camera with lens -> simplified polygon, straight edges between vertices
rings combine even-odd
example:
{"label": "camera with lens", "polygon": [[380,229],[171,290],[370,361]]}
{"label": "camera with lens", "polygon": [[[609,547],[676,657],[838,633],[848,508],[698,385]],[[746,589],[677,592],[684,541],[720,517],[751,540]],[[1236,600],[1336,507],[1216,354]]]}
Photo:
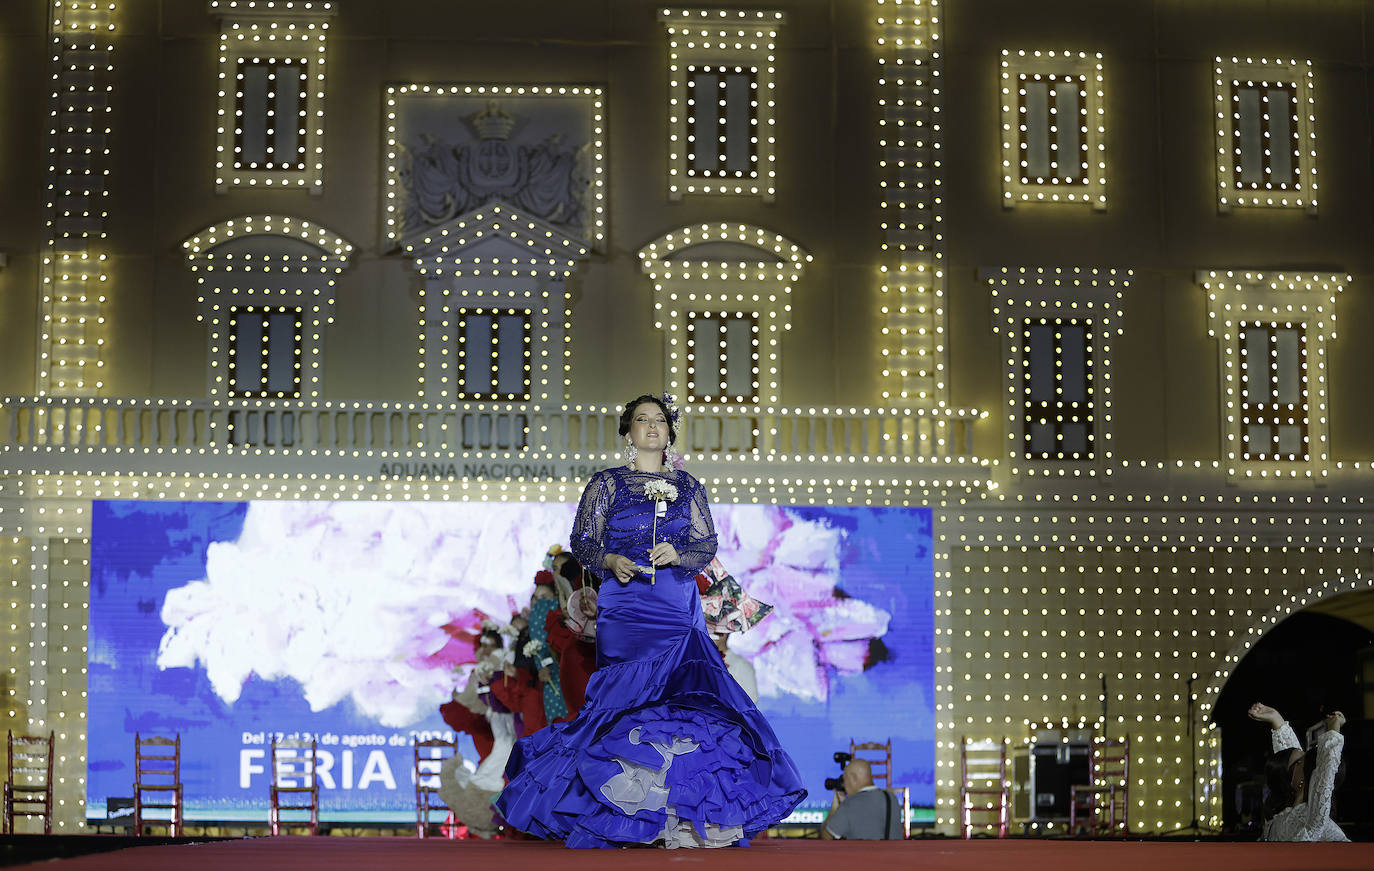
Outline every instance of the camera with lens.
{"label": "camera with lens", "polygon": [[[829,790],[844,792],[843,776],[837,777],[826,778],[824,782],[824,789]],[[854,757],[850,752],[838,751],[833,754],[833,759],[840,766],[842,774],[844,769]]]}

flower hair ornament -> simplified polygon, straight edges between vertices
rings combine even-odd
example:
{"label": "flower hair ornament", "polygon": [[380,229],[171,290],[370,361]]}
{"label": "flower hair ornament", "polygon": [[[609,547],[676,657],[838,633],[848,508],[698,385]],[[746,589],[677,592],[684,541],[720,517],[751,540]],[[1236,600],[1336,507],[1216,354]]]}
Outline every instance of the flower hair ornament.
{"label": "flower hair ornament", "polygon": [[[680,426],[681,412],[676,406],[674,396],[665,390],[662,394],[658,397],[667,408],[670,422],[673,431],[680,434]],[[670,442],[664,449],[663,461],[664,467],[680,470],[685,466],[681,456],[674,448]]]}
{"label": "flower hair ornament", "polygon": [[669,392],[665,391],[657,398],[666,406],[669,419],[676,432],[680,421],[681,414],[675,403],[675,399]]}

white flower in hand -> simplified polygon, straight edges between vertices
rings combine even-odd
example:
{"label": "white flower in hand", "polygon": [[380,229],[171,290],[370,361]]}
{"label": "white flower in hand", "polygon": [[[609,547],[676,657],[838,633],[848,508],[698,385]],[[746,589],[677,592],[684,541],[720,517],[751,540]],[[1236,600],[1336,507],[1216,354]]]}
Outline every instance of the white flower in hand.
{"label": "white flower in hand", "polygon": [[661,478],[654,478],[645,484],[644,489],[645,496],[656,502],[667,502],[676,500],[678,493],[676,486]]}

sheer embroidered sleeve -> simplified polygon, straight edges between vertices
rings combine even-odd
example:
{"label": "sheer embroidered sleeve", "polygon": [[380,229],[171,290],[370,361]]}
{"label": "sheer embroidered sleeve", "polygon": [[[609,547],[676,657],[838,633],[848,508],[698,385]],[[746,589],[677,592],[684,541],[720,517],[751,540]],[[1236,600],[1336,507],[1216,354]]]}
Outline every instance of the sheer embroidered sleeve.
{"label": "sheer embroidered sleeve", "polygon": [[570,543],[573,554],[586,571],[598,578],[604,577],[603,559],[606,555],[605,534],[607,520],[614,497],[614,481],[609,471],[602,471],[594,475],[585,489],[578,507],[570,538]]}
{"label": "sheer embroidered sleeve", "polygon": [[675,543],[682,567],[695,572],[699,571],[709,564],[716,554],[718,540],[708,503],[705,488],[695,479],[688,476],[688,480],[691,491],[688,497],[690,501],[686,509],[689,522],[683,542],[679,545]]}
{"label": "sheer embroidered sleeve", "polygon": [[1326,731],[1317,739],[1318,755],[1307,789],[1304,828],[1313,830],[1314,835],[1324,827],[1330,816],[1334,782],[1343,747],[1344,737],[1340,732]]}
{"label": "sheer embroidered sleeve", "polygon": [[1293,749],[1301,749],[1301,746],[1290,724],[1285,721],[1279,729],[1271,731],[1272,751],[1276,753]]}

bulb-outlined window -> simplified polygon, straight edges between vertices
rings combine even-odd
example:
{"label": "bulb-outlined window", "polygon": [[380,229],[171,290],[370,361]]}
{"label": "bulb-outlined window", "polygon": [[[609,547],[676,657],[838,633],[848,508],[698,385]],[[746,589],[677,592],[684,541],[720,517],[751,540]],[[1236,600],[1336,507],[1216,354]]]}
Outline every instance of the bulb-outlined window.
{"label": "bulb-outlined window", "polygon": [[1025,320],[1022,332],[1022,374],[1024,401],[1023,430],[1024,434],[1023,457],[1028,460],[1090,460],[1093,455],[1093,367],[1092,326],[1088,321],[1057,318],[1038,318]]}
{"label": "bulb-outlined window", "polygon": [[228,379],[230,384],[229,395],[238,398],[295,398],[301,396],[302,338],[303,317],[300,308],[281,306],[234,306],[229,315]]}
{"label": "bulb-outlined window", "polygon": [[[311,222],[289,216],[256,214],[237,217],[208,226],[182,241],[188,267],[195,273],[198,287],[198,320],[208,326],[207,391],[212,398],[320,398],[322,388],[324,339],[328,328],[333,322],[334,282],[350,261],[354,246],[332,231]],[[288,342],[287,316],[290,312],[295,320]],[[271,355],[264,370],[264,350]]]}
{"label": "bulb-outlined window", "polygon": [[1005,450],[1006,467],[1011,475],[1099,476],[1112,474],[1114,424],[1113,420],[1112,359],[1114,342],[1124,329],[1123,299],[1133,279],[1132,270],[1095,267],[1001,267],[980,269],[980,277],[992,291],[993,332],[1001,336],[1006,405]]}
{"label": "bulb-outlined window", "polygon": [[319,194],[323,186],[325,61],[329,20],[335,13],[335,3],[286,0],[211,0],[210,9],[221,16],[216,130],[215,189],[222,193],[233,187],[303,188]]}
{"label": "bulb-outlined window", "polygon": [[716,178],[735,178],[755,177],[758,158],[757,67],[715,66],[709,65],[687,67],[688,155],[687,177]]}
{"label": "bulb-outlined window", "polygon": [[1088,176],[1088,152],[1086,139],[1080,127],[1086,114],[1086,75],[1024,74],[1018,77],[1018,113],[1022,121],[1019,131],[1020,170],[1024,182],[1043,185],[1055,182],[1070,184],[1083,181]]}
{"label": "bulb-outlined window", "polygon": [[1090,203],[1096,209],[1105,209],[1105,113],[1103,105],[1103,56],[1086,52],[1005,50],[1001,53],[1002,191],[1003,206],[1010,208],[1020,203]]}
{"label": "bulb-outlined window", "polygon": [[1233,121],[1232,145],[1235,158],[1232,172],[1235,188],[1257,190],[1269,183],[1282,190],[1296,188],[1299,182],[1297,152],[1299,143],[1296,120],[1297,105],[1295,87],[1283,84],[1260,81],[1232,84]]}
{"label": "bulb-outlined window", "polygon": [[1239,405],[1243,459],[1305,461],[1310,458],[1308,430],[1309,414],[1306,368],[1307,339],[1305,325],[1288,322],[1279,323],[1241,322],[1239,326],[1239,343],[1242,395]]}
{"label": "bulb-outlined window", "polygon": [[568,280],[589,251],[588,244],[541,220],[497,201],[460,215],[404,243],[403,250],[424,284],[420,291],[417,373],[419,394],[426,402],[443,403],[464,400],[547,403],[565,401],[568,395],[568,364],[571,346]]}
{"label": "bulb-outlined window", "polygon": [[1237,207],[1302,208],[1314,213],[1317,209],[1316,190],[1315,112],[1312,63],[1293,60],[1217,58],[1214,70],[1215,84],[1218,192],[1218,207],[1223,213]]}
{"label": "bulb-outlined window", "polygon": [[668,195],[675,200],[686,194],[728,194],[760,197],[770,203],[776,194],[776,37],[786,17],[780,11],[751,9],[675,8],[660,10],[659,19],[667,29],[669,62],[668,139]]}
{"label": "bulb-outlined window", "polygon": [[530,401],[532,324],[531,312],[527,309],[468,308],[457,310],[454,315],[453,329],[455,400]]}
{"label": "bulb-outlined window", "polygon": [[756,313],[748,312],[694,311],[686,315],[687,398],[690,402],[713,403],[757,403],[759,390],[759,322]]}
{"label": "bulb-outlined window", "polygon": [[1332,273],[1275,273],[1215,270],[1198,272],[1197,281],[1207,294],[1208,334],[1218,340],[1223,458],[1231,479],[1292,479],[1325,477],[1329,471],[1327,369],[1330,342],[1335,340],[1335,302],[1351,277]]}
{"label": "bulb-outlined window", "polygon": [[237,171],[281,170],[302,171],[306,168],[307,113],[305,95],[307,88],[306,61],[302,59],[242,58],[239,62],[236,78],[233,168]]}
{"label": "bulb-outlined window", "polygon": [[783,336],[791,327],[792,291],[813,258],[793,240],[756,226],[715,222],[681,227],[647,244],[638,253],[642,269],[651,282],[655,328],[665,332],[665,369],[670,393],[704,405],[771,406],[781,402]]}

